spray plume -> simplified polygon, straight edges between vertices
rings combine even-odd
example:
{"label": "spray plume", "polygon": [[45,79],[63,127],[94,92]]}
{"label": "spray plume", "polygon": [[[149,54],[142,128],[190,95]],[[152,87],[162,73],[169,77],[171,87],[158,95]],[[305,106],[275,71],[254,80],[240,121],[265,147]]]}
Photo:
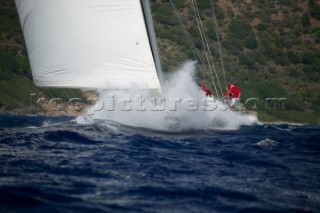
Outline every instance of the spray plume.
{"label": "spray plume", "polygon": [[204,93],[195,82],[193,79],[195,72],[195,62],[187,62],[176,71],[165,79],[169,79],[162,89],[162,97],[154,98],[147,98],[151,95],[146,91],[133,89],[129,91],[101,91],[99,94],[99,100],[95,106],[89,109],[86,116],[81,116],[77,118],[77,123],[94,123],[99,120],[99,122],[103,121],[107,123],[111,121],[126,125],[151,129],[161,131],[168,131],[175,132],[193,130],[228,129],[236,129],[243,125],[251,125],[258,122],[255,116],[232,111],[225,105],[217,100],[210,98],[206,98]]}

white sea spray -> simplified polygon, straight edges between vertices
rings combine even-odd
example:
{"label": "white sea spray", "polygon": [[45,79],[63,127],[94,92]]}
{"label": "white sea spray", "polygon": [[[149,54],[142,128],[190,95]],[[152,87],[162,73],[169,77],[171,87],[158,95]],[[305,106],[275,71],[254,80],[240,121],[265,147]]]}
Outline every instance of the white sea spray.
{"label": "white sea spray", "polygon": [[[91,124],[95,120],[105,120],[106,122],[113,121],[126,125],[145,128],[162,131],[180,131],[197,130],[220,129],[237,129],[242,125],[251,125],[258,122],[255,116],[232,111],[225,105],[217,100],[211,99],[207,99],[204,93],[194,81],[194,75],[196,70],[194,62],[189,61],[184,64],[175,72],[166,77],[165,85],[162,88],[162,97],[155,99],[149,98],[151,96],[148,92],[135,89],[123,91],[101,91],[99,94],[99,100],[94,107],[89,108],[86,116],[81,116],[77,118],[78,123],[86,123]],[[157,105],[153,105],[156,100]]]}

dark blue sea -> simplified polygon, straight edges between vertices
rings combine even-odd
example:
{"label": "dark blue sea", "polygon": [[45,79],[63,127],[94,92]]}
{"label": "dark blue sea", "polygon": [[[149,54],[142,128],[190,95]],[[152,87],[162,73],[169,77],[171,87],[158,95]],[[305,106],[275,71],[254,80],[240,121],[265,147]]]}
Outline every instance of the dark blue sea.
{"label": "dark blue sea", "polygon": [[120,125],[115,123],[106,126],[98,123],[87,125],[76,124],[73,117],[52,117],[0,115],[0,212],[184,212],[320,212],[320,126],[261,125],[243,126],[236,130],[227,130],[193,131],[174,133],[166,133]]}

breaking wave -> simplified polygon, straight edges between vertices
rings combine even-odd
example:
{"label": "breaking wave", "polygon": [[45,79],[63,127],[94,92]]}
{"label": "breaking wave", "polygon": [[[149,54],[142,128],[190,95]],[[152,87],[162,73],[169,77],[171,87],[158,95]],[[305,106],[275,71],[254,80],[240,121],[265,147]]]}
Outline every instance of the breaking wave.
{"label": "breaking wave", "polygon": [[90,124],[95,123],[98,119],[101,124],[101,120],[108,121],[114,121],[121,124],[137,127],[145,128],[162,131],[170,131],[174,132],[179,131],[216,129],[237,129],[242,125],[249,125],[256,124],[258,121],[255,116],[232,111],[224,104],[212,98],[207,98],[193,79],[195,72],[195,62],[188,61],[184,64],[173,74],[166,76],[167,80],[162,88],[162,96],[158,98],[146,98],[151,96],[150,92],[138,90],[122,91],[108,91],[104,90],[99,92],[99,100],[94,107],[89,108],[86,115],[77,118],[77,122],[83,124]]}

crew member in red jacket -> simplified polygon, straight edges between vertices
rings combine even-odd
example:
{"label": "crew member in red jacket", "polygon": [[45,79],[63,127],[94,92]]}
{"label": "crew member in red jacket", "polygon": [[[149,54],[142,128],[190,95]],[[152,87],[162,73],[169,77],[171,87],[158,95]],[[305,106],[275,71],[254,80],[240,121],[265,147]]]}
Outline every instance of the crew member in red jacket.
{"label": "crew member in red jacket", "polygon": [[241,93],[240,89],[234,81],[230,86],[230,94],[232,98],[231,101],[230,105],[233,110],[236,110],[236,106],[237,102],[241,101],[240,100]]}
{"label": "crew member in red jacket", "polygon": [[205,84],[204,84],[202,84],[201,87],[203,91],[204,91],[206,96],[212,96],[212,93],[210,89],[209,91],[208,87],[207,89]]}

